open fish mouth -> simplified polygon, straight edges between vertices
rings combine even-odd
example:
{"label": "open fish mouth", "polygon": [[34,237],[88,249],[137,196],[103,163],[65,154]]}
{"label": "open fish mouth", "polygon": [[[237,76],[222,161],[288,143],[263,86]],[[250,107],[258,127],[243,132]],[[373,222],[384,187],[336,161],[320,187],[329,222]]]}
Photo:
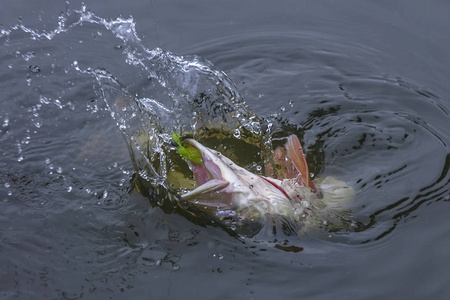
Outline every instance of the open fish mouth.
{"label": "open fish mouth", "polygon": [[186,139],[183,144],[193,147],[199,151],[201,155],[202,163],[198,163],[191,161],[189,162],[192,168],[194,175],[194,177],[199,187],[189,193],[183,195],[183,198],[188,198],[195,194],[209,188],[207,186],[212,184],[210,182],[218,185],[218,188],[227,186],[229,183],[225,181],[222,175],[222,172],[218,164],[217,165],[218,157],[222,155],[218,151],[214,154],[207,148],[198,142],[192,139]]}
{"label": "open fish mouth", "polygon": [[232,161],[225,157],[219,152],[209,149],[193,139],[185,139],[183,144],[189,147],[193,147],[200,152],[202,163],[197,163],[189,160],[189,163],[191,167],[198,186],[193,190],[181,195],[182,199],[207,207],[213,205],[217,208],[230,208],[232,205],[232,201],[230,193],[227,189],[230,185],[230,181],[225,177],[233,177],[232,171],[226,169],[227,164],[229,166],[235,165]]}

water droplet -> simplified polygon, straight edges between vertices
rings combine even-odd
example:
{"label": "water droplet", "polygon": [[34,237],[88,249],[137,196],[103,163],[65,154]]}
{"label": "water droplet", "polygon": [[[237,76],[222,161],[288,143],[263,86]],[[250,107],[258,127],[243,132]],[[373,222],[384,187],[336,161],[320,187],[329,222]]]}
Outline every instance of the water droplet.
{"label": "water droplet", "polygon": [[18,162],[22,162],[24,159],[23,155],[22,157],[21,155],[17,160]]}
{"label": "water droplet", "polygon": [[72,186],[70,186],[67,188],[67,192],[71,192],[72,190]]}
{"label": "water droplet", "polygon": [[257,164],[256,169],[257,171],[261,171],[262,167],[258,165]]}
{"label": "water droplet", "polygon": [[61,174],[62,172],[62,167],[58,167],[57,169],[57,173]]}
{"label": "water droplet", "polygon": [[40,97],[40,103],[45,104],[49,104],[50,102],[50,101],[47,97],[41,96]]}
{"label": "water droplet", "polygon": [[253,189],[254,186],[253,185],[249,185],[249,188],[252,189]]}
{"label": "water droplet", "polygon": [[5,128],[6,127],[8,127],[9,123],[9,119],[7,118],[5,118],[2,126]]}
{"label": "water droplet", "polygon": [[108,195],[108,193],[106,189],[103,193],[102,198],[105,199]]}
{"label": "water droplet", "polygon": [[36,65],[31,65],[30,64],[29,69],[32,73],[39,73],[41,71],[39,67]]}
{"label": "water droplet", "polygon": [[329,223],[325,220],[321,223],[325,226],[329,225],[327,224]]}
{"label": "water droplet", "polygon": [[178,264],[173,264],[172,267],[173,270],[177,270],[181,268],[180,267]]}
{"label": "water droplet", "polygon": [[239,129],[235,129],[233,134],[234,136],[235,137],[239,139],[241,137],[241,133],[240,133]]}
{"label": "water droplet", "polygon": [[235,225],[231,225],[230,229],[231,227],[231,230],[235,231],[233,230],[236,230],[236,226]]}
{"label": "water droplet", "polygon": [[50,159],[48,158],[45,159],[46,164],[49,164],[50,163]]}

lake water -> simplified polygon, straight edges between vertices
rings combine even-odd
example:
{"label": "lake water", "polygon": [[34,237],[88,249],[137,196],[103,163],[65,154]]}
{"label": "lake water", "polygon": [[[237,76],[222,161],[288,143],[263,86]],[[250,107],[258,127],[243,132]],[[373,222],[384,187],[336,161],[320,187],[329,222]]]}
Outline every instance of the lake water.
{"label": "lake water", "polygon": [[[450,292],[450,217],[450,148],[450,67],[450,4],[443,1],[281,1],[230,1],[218,3],[203,1],[152,1],[145,4],[139,1],[113,1],[82,6],[78,1],[50,6],[46,1],[19,1],[3,4],[0,14],[0,154],[0,297],[4,299],[309,299],[447,299]],[[220,75],[223,70],[252,111],[260,118],[274,121],[279,131],[299,133],[315,177],[334,176],[349,183],[357,194],[350,208],[358,226],[352,230],[321,230],[311,235],[237,239],[218,227],[200,226],[176,213],[167,213],[149,203],[165,199],[147,199],[134,190],[131,181],[135,172],[121,124],[112,114],[104,89],[96,74],[111,74],[135,98],[155,97],[151,77],[161,75],[170,84],[169,93],[190,87],[176,80],[178,75],[159,61],[146,58],[157,49],[182,61],[190,61],[194,54],[211,62]],[[160,89],[156,102],[167,98],[166,90]]]}

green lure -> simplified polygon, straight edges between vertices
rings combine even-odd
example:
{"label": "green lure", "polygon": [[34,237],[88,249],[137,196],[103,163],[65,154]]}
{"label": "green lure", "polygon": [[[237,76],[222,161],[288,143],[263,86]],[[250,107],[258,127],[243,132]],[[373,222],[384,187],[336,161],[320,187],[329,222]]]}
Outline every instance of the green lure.
{"label": "green lure", "polygon": [[174,133],[172,136],[173,140],[178,144],[178,153],[182,156],[186,158],[186,159],[195,163],[202,164],[202,158],[200,153],[197,149],[193,147],[189,147],[187,148],[183,146],[181,142],[178,134]]}

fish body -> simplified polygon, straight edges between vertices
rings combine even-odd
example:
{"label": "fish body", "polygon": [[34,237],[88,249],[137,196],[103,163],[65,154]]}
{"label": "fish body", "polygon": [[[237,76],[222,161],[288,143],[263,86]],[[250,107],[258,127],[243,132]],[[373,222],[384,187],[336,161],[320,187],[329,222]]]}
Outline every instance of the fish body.
{"label": "fish body", "polygon": [[[318,199],[323,197],[323,192],[319,186],[310,180],[307,163],[299,139],[294,135],[290,135],[279,159],[290,178],[278,179],[257,175],[241,167],[219,152],[209,148],[192,139],[186,139],[182,142],[188,147],[194,147],[201,155],[201,163],[188,160],[197,183],[196,188],[181,195],[183,200],[195,206],[229,229],[246,232],[245,227],[260,228],[279,219],[295,231],[301,230],[305,225],[310,215],[317,215],[317,208],[324,205]],[[336,181],[331,181],[325,192],[331,191]],[[348,186],[340,184],[345,191]]]}

